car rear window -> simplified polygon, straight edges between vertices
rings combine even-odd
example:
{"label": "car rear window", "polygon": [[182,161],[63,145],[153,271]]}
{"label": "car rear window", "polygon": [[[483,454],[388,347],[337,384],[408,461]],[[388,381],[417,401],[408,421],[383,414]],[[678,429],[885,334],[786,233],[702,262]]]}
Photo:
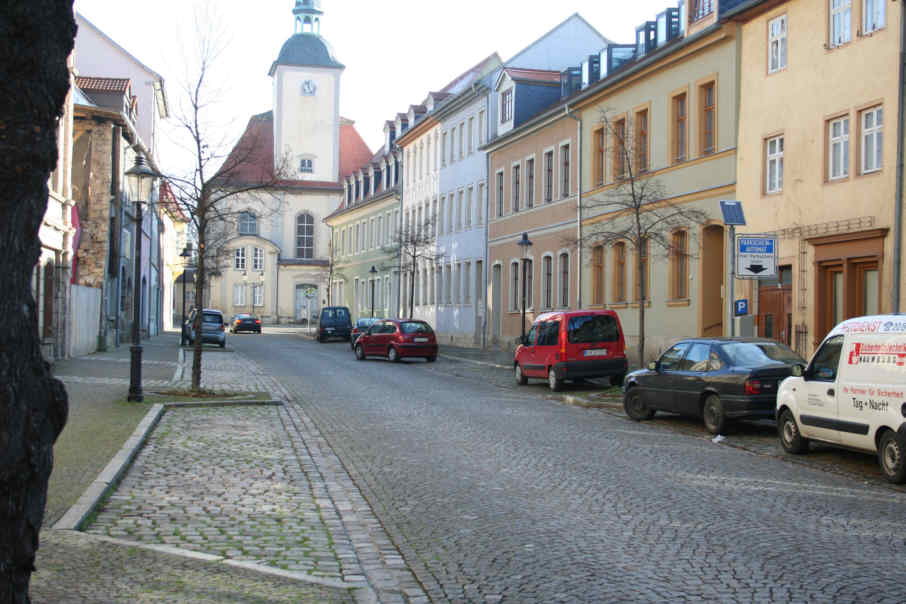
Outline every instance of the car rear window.
{"label": "car rear window", "polygon": [[323,310],[321,316],[321,320],[339,320],[344,321],[349,319],[349,315],[347,309],[343,308],[328,308]]}
{"label": "car rear window", "polygon": [[797,354],[785,345],[773,342],[731,342],[722,345],[722,349],[730,361],[731,365],[746,367],[751,367],[778,362],[787,363],[800,363],[804,365],[805,361]]}
{"label": "car rear window", "polygon": [[431,328],[427,323],[420,322],[409,321],[405,322],[402,322],[400,326],[402,333],[407,334],[413,334],[417,333],[428,334],[434,333]]}
{"label": "car rear window", "polygon": [[568,343],[580,343],[613,342],[618,341],[620,335],[617,321],[611,315],[585,315],[570,317],[568,327]]}
{"label": "car rear window", "polygon": [[222,324],[222,315],[214,313],[203,313],[202,320],[204,323],[217,324],[219,325]]}

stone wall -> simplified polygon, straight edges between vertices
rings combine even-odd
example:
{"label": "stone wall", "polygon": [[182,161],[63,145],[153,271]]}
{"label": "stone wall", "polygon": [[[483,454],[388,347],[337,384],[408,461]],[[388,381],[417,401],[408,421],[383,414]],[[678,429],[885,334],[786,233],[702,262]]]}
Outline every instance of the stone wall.
{"label": "stone wall", "polygon": [[73,197],[78,208],[81,231],[77,255],[78,261],[77,285],[102,289],[105,280],[111,241],[110,224],[110,205],[113,197],[111,193],[114,155],[113,137],[121,131],[110,123],[87,120],[76,120],[74,128],[73,181]]}

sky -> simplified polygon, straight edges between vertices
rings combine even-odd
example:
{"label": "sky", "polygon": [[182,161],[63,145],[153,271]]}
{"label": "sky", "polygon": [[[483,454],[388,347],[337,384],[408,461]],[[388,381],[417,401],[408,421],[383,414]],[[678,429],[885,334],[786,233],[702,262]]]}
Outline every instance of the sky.
{"label": "sky", "polygon": [[[574,13],[579,13],[605,37],[618,43],[632,43],[636,27],[670,6],[676,6],[676,0],[457,0],[449,3],[432,0],[322,0],[321,34],[333,47],[336,57],[346,67],[341,80],[340,115],[355,121],[357,130],[373,152],[383,143],[383,123],[414,104],[421,104],[429,91],[436,90],[496,50],[504,62]],[[284,42],[293,34],[293,0],[89,0],[75,0],[76,10],[131,54],[163,77],[172,113],[180,110],[186,66],[191,64],[195,5],[211,4],[226,42],[225,49],[218,59],[214,80],[219,91],[210,122],[228,151],[245,126],[250,116],[272,109],[272,84],[267,72]],[[171,122],[161,143],[160,162],[165,169],[182,173],[177,164],[187,162],[176,147]]]}

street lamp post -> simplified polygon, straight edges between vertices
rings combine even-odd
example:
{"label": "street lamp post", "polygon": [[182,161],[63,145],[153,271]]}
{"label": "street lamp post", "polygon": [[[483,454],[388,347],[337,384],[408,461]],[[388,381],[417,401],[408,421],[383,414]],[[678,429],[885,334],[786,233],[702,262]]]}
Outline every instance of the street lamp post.
{"label": "street lamp post", "polygon": [[532,241],[528,239],[527,233],[523,232],[522,237],[518,244],[522,249],[522,283],[521,306],[521,316],[522,320],[521,331],[521,338],[524,342],[525,336],[526,299],[527,285],[526,279],[527,265],[527,257],[529,249],[532,245]]}
{"label": "street lamp post", "polygon": [[126,179],[129,187],[129,196],[135,205],[136,211],[134,285],[133,317],[132,332],[132,345],[130,349],[130,384],[127,400],[131,402],[143,402],[141,364],[143,351],[140,340],[141,294],[142,203],[150,201],[152,188],[154,179],[159,176],[156,171],[145,163],[145,158],[137,152],[134,166],[125,172]]}
{"label": "street lamp post", "polygon": [[186,284],[187,272],[189,264],[189,259],[192,254],[192,244],[188,242],[180,254],[179,256],[183,258],[184,268],[181,278],[182,282],[182,309],[181,330],[180,347],[185,346],[186,318],[185,308],[186,306]]}
{"label": "street lamp post", "polygon": [[374,294],[375,286],[375,276],[378,272],[375,267],[372,265],[369,272],[371,275],[371,318],[374,318],[374,310],[375,292]]}

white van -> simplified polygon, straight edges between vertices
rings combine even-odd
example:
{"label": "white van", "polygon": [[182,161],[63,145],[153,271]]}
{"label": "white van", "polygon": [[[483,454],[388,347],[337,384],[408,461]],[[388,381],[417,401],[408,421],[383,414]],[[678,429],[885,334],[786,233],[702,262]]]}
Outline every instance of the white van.
{"label": "white van", "polygon": [[807,452],[809,439],[877,454],[882,472],[888,481],[898,483],[906,481],[906,316],[880,315],[849,319],[836,326],[823,341],[806,368],[794,367],[793,376],[783,380],[778,392],[776,410],[780,443],[789,454]]}

